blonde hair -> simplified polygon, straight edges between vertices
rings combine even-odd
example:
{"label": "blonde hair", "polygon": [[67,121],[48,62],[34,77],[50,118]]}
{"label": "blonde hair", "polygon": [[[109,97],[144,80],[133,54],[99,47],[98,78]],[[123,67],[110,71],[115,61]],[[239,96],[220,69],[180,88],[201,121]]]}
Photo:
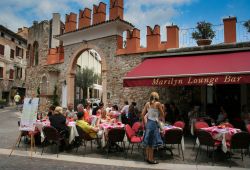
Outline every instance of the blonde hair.
{"label": "blonde hair", "polygon": [[156,92],[152,92],[150,95],[150,104],[154,103],[158,101],[159,101],[159,94]]}
{"label": "blonde hair", "polygon": [[59,106],[57,106],[54,111],[53,114],[62,114],[63,112],[63,108]]}

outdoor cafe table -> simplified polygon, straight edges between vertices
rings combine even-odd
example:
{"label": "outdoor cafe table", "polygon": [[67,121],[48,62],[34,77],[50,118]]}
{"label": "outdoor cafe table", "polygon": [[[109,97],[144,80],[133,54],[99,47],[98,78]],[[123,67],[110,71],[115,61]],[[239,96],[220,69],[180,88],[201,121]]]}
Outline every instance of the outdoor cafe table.
{"label": "outdoor cafe table", "polygon": [[[72,121],[70,123],[69,121],[67,125],[69,128],[69,143],[71,144],[73,140],[74,140],[76,136],[80,136],[79,135],[76,128],[76,122]],[[41,135],[41,142],[43,142],[45,138],[45,136],[42,130],[42,128],[46,126],[50,126],[50,121],[47,119],[41,121],[39,120],[37,120],[35,125],[36,127],[39,131]]]}
{"label": "outdoor cafe table", "polygon": [[102,138],[101,139],[101,143],[102,147],[105,147],[106,139],[105,141],[105,136],[108,136],[108,133],[110,129],[117,128],[123,128],[126,126],[120,122],[117,123],[104,123],[100,124],[100,129],[103,130]]}
{"label": "outdoor cafe table", "polygon": [[[226,141],[230,141],[232,136],[233,135],[242,131],[240,129],[232,128],[223,128],[219,126],[213,126],[211,127],[205,128],[201,128],[201,130],[204,130],[208,132],[212,135],[213,139],[217,140],[222,142],[222,148],[223,152],[225,152],[226,153],[228,149],[227,150],[227,146]],[[199,142],[197,139],[197,144],[199,144]]]}
{"label": "outdoor cafe table", "polygon": [[[163,130],[164,134],[162,135],[166,134],[169,130],[174,129],[178,129],[182,130],[182,128],[170,125],[165,125],[163,128]],[[183,152],[184,150],[184,136],[182,136],[181,144],[182,148]]]}

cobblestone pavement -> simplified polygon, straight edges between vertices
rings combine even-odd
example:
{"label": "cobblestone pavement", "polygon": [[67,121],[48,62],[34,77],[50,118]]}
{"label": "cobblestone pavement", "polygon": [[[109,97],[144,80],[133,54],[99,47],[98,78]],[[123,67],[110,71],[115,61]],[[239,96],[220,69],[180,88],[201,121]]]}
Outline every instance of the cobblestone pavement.
{"label": "cobblestone pavement", "polygon": [[[141,168],[166,169],[166,167],[173,167],[174,170],[178,168],[187,170],[188,168],[193,169],[203,169],[197,167],[205,167],[209,169],[216,169],[217,166],[220,169],[229,168],[229,161],[224,153],[218,149],[215,154],[215,163],[212,167],[212,159],[206,155],[205,148],[199,155],[197,163],[194,160],[197,150],[192,150],[193,144],[193,139],[190,137],[185,137],[185,149],[184,154],[185,158],[184,162],[179,154],[176,146],[174,146],[174,156],[172,157],[169,152],[160,151],[155,154],[156,159],[160,162],[159,166],[153,166],[149,165],[143,161],[142,151],[137,149],[137,147],[134,148],[133,154],[128,153],[128,157],[126,159],[124,152],[114,153],[109,154],[109,159],[106,158],[105,152],[97,148],[93,144],[93,150],[90,149],[90,145],[87,146],[86,152],[82,146],[77,153],[73,150],[65,152],[61,152],[58,159],[55,154],[51,153],[51,147],[47,147],[43,156],[34,158],[30,161],[28,154],[24,155],[15,155],[15,152],[22,151],[23,154],[26,149],[25,144],[22,142],[11,157],[9,159],[6,154],[1,153],[1,148],[9,151],[16,140],[19,133],[18,131],[17,124],[20,114],[13,108],[6,108],[4,109],[0,109],[0,170],[5,169],[39,169],[79,169],[86,166],[86,169],[126,169]],[[240,158],[240,154],[235,153],[232,162],[233,169],[238,168],[250,168],[250,157],[245,155],[243,163]],[[87,162],[81,163],[81,161],[74,162],[74,159],[79,159],[91,158],[100,162],[95,165],[95,160],[90,164]],[[37,151],[41,152],[41,147],[37,145]],[[66,158],[59,160],[65,155]],[[112,163],[117,161],[117,165]],[[108,164],[110,160],[112,164]]]}

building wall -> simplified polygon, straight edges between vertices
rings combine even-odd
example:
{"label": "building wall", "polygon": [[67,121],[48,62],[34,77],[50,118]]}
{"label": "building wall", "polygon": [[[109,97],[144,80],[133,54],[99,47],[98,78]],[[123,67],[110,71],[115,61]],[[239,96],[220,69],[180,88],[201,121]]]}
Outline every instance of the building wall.
{"label": "building wall", "polygon": [[[3,78],[0,79],[0,99],[1,101],[3,92],[8,92],[10,96],[6,96],[10,103],[13,98],[12,90],[15,88],[20,87],[25,87],[25,77],[26,63],[27,65],[26,59],[27,45],[25,40],[21,38],[15,33],[2,26],[1,27],[0,31],[1,33],[0,40],[0,44],[4,46],[4,55],[0,55],[0,65],[3,69]],[[13,79],[10,79],[10,69],[13,69],[14,71]],[[11,49],[14,53],[14,58],[11,58]],[[18,54],[16,52],[17,47],[20,50]],[[16,76],[17,70],[18,67],[18,76]]]}
{"label": "building wall", "polygon": [[[46,75],[46,70],[43,69],[43,67],[46,63],[48,53],[49,37],[50,26],[48,21],[44,21],[40,23],[34,23],[32,27],[29,28],[28,37],[28,46],[30,46],[30,48],[28,52],[29,58],[28,57],[29,63],[27,70],[26,85],[27,83],[27,92],[29,96],[33,93],[31,92],[37,92],[37,88],[41,86],[40,85],[41,79],[44,74]],[[33,46],[36,41],[38,44],[38,65],[33,65],[34,56],[33,55]],[[41,70],[45,71],[45,73],[41,71]]]}

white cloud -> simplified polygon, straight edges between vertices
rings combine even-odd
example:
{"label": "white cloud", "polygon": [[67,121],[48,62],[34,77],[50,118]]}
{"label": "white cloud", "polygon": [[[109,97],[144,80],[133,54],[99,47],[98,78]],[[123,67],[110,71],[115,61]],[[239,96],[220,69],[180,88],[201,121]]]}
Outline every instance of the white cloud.
{"label": "white cloud", "polygon": [[14,31],[17,31],[17,28],[24,26],[31,26],[28,24],[31,24],[33,20],[47,20],[51,19],[52,15],[52,13],[56,12],[61,14],[61,18],[63,22],[64,21],[66,12],[67,13],[72,12],[78,13],[78,10],[87,7],[91,9],[92,9],[93,5],[93,4],[97,4],[102,0],[91,0],[93,1],[85,0],[32,0],[1,0],[0,3],[0,24],[7,26],[8,26],[8,28]]}
{"label": "white cloud", "polygon": [[10,29],[15,32],[16,31],[18,30],[16,29],[24,26],[27,26],[28,24],[28,22],[24,19],[23,18],[16,15],[14,14],[16,13],[11,12],[11,9],[4,9],[6,10],[1,10],[0,13],[0,24]]}
{"label": "white cloud", "polygon": [[[7,26],[12,30],[16,31],[18,27],[26,26],[30,26],[33,20],[38,20],[38,21],[51,19],[52,13],[57,12],[61,14],[61,20],[64,21],[66,13],[73,12],[78,13],[78,10],[87,7],[92,10],[93,4],[99,4],[100,0],[21,0],[0,0],[0,24]],[[146,44],[146,26],[149,26],[153,27],[157,24],[161,26],[161,31],[162,35],[161,37],[162,41],[166,41],[166,33],[165,26],[170,24],[172,19],[176,16],[182,15],[182,11],[177,11],[179,6],[191,3],[198,0],[124,0],[125,8],[125,19],[133,24],[141,30],[141,43],[144,47]],[[107,3],[107,19],[108,17],[109,5]],[[109,2],[109,0],[104,1]]]}
{"label": "white cloud", "polygon": [[172,22],[171,20],[173,17],[181,15],[182,13],[177,10],[177,6],[178,6],[191,3],[192,2],[196,0],[153,0],[155,1],[149,0],[126,0],[125,7],[125,19],[133,24],[139,29],[141,30],[141,45],[146,46],[146,26],[150,26],[153,27],[157,24],[161,26],[161,40],[164,41],[166,40],[166,33],[165,26]]}

